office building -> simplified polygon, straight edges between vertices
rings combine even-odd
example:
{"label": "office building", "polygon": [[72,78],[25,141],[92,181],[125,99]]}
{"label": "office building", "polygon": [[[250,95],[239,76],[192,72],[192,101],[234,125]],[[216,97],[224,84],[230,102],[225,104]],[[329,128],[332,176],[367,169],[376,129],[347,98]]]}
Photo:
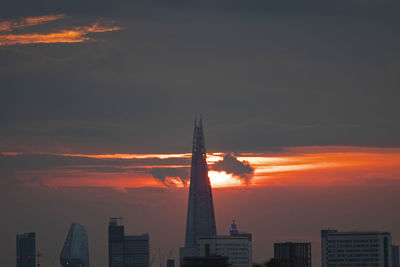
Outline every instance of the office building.
{"label": "office building", "polygon": [[21,234],[16,236],[16,247],[17,263],[17,267],[35,267],[36,257],[35,237],[35,233],[30,232],[32,233],[27,233]]}
{"label": "office building", "polygon": [[224,236],[204,237],[200,237],[198,241],[198,247],[197,252],[199,256],[224,256],[228,258],[229,265],[232,267],[252,267],[252,235],[248,233],[243,233],[239,232],[235,223],[233,222],[230,229],[230,235]]}
{"label": "office building", "polygon": [[185,247],[180,249],[180,258],[182,263],[183,257],[190,256],[196,256],[197,246],[197,242],[200,237],[211,237],[216,236],[216,228],[214,211],[212,193],[210,181],[208,175],[208,168],[206,160],[206,150],[202,123],[202,119],[200,118],[199,123],[195,120],[192,152],[191,171],[187,216],[185,243]]}
{"label": "office building", "polygon": [[349,266],[367,266],[388,267],[392,267],[392,254],[391,235],[387,232],[340,232],[336,230],[321,230],[321,245],[322,267]]}
{"label": "office building", "polygon": [[392,267],[400,267],[399,264],[399,246],[395,245],[392,245]]}
{"label": "office building", "polygon": [[285,263],[285,267],[311,267],[311,243],[300,243],[287,242],[283,243],[274,243],[274,259]]}
{"label": "office building", "polygon": [[122,218],[112,217],[110,220],[108,231],[108,239],[109,261],[109,267],[124,267],[124,226],[119,224],[118,222],[122,220]]}
{"label": "office building", "polygon": [[122,218],[118,217],[111,217],[110,220],[108,232],[109,232],[109,267],[149,267],[149,253],[150,249],[149,242],[149,234],[137,235],[131,235],[125,236],[124,231],[124,226],[121,224]]}
{"label": "office building", "polygon": [[124,267],[149,267],[149,234],[144,234],[142,235],[133,235],[124,237]]}
{"label": "office building", "polygon": [[63,248],[60,255],[60,261],[61,267],[89,267],[89,259],[88,238],[87,233],[85,228],[81,225],[77,223],[72,223],[67,235]]}

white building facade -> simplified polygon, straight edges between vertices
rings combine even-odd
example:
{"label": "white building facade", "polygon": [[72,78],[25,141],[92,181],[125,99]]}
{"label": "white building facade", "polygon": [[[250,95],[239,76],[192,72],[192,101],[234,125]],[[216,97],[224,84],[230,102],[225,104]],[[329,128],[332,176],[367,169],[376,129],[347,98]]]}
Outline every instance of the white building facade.
{"label": "white building facade", "polygon": [[321,230],[321,245],[322,267],[328,267],[349,266],[354,267],[358,266],[373,267],[392,267],[392,252],[391,235],[387,232],[342,232],[328,229],[330,230]]}
{"label": "white building facade", "polygon": [[198,256],[213,256],[215,255],[228,257],[228,260],[231,267],[252,267],[252,235],[248,233],[240,233],[237,229],[234,222],[230,230],[230,235],[228,236],[202,237],[198,239],[197,252]]}

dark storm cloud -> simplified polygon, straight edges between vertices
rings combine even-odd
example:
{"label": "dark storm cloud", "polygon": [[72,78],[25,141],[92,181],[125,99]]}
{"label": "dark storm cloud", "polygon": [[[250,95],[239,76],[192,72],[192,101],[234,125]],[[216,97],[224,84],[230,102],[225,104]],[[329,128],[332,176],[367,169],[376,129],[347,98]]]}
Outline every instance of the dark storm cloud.
{"label": "dark storm cloud", "polygon": [[[0,155],[0,179],[8,183],[17,178],[17,172],[22,171],[26,172],[41,171],[45,172],[51,170],[78,170],[83,172],[100,173],[113,173],[136,172],[149,172],[149,168],[140,168],[140,166],[152,166],[187,165],[190,161],[187,159],[172,158],[166,159],[151,158],[143,159],[98,159],[81,156],[64,156],[56,155],[36,154],[4,155]],[[151,173],[156,179],[164,180],[165,176],[181,177],[182,181],[186,179],[187,168],[178,168],[167,170],[169,168],[153,168]]]}
{"label": "dark storm cloud", "polygon": [[212,170],[219,171],[224,171],[227,173],[235,175],[246,181],[247,184],[250,181],[254,174],[254,168],[250,166],[249,162],[244,161],[240,161],[235,157],[233,153],[228,153],[224,155],[223,159],[210,166],[211,171]]}
{"label": "dark storm cloud", "polygon": [[[35,14],[66,14],[71,17],[102,16],[120,20],[125,30],[102,35],[102,42],[67,45],[31,45],[24,47],[9,47],[0,49],[0,79],[2,83],[2,95],[0,99],[1,151],[77,151],[82,153],[107,152],[143,153],[178,152],[189,151],[191,143],[191,123],[195,113],[204,112],[208,151],[261,151],[275,147],[299,145],[332,145],[399,146],[400,126],[397,115],[400,111],[397,104],[399,77],[395,70],[399,68],[399,18],[389,14],[398,10],[392,1],[336,1],[324,2],[274,1],[179,1],[167,2],[116,1],[86,2],[89,7],[73,2],[39,1],[37,5],[26,9]],[[16,4],[10,2],[8,10],[17,12]]]}
{"label": "dark storm cloud", "polygon": [[[63,1],[39,0],[34,2],[27,0],[14,1],[10,0],[3,0],[0,5],[0,16],[21,16],[34,15],[46,13],[54,13],[65,12],[73,14],[86,15],[92,15],[115,16],[122,15],[134,17],[143,17],[143,11],[153,11],[152,18],[154,19],[166,12],[170,12],[174,10],[189,10],[195,13],[193,9],[203,9],[224,12],[260,12],[264,13],[291,12],[311,12],[315,13],[320,12],[329,13],[358,12],[368,10],[381,10],[395,14],[392,9],[399,2],[392,0],[346,0],[322,1],[310,0],[300,1],[292,0],[274,1],[250,0],[186,1],[179,0],[165,1],[155,0],[139,1],[121,0],[117,1],[97,0],[87,0],[83,5],[81,1],[73,0],[67,2]],[[21,10],[21,6],[26,7]]]}
{"label": "dark storm cloud", "polygon": [[162,168],[154,167],[156,168],[152,168],[150,172],[153,177],[165,183],[167,177],[178,178],[182,181],[183,184],[186,184],[189,178],[189,169],[188,167],[180,168]]}
{"label": "dark storm cloud", "polygon": [[8,178],[13,178],[15,175],[15,168],[9,166],[7,161],[5,160],[5,156],[1,155],[0,156],[0,182],[2,182]]}

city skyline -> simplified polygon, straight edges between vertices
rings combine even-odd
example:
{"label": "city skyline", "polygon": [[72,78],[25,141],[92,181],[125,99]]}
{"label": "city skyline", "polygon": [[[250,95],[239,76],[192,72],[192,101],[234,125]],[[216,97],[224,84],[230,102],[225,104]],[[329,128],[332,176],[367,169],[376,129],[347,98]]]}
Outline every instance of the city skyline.
{"label": "city skyline", "polygon": [[[208,246],[214,251],[219,251],[218,247],[229,246],[243,242],[252,249],[252,235],[248,233],[239,233],[234,219],[229,230],[231,236],[221,235],[216,236],[213,201],[211,193],[211,183],[208,175],[226,168],[232,173],[230,178],[236,176],[239,181],[244,182],[248,188],[251,179],[247,179],[249,174],[253,175],[254,169],[247,160],[239,161],[232,153],[224,154],[217,153],[211,154],[210,161],[212,166],[209,172],[203,131],[202,118],[199,122],[195,119],[191,162],[191,181],[197,182],[190,187],[188,200],[186,233],[185,240],[185,247],[179,251],[179,258],[194,256],[198,253],[206,255],[211,252],[204,252],[203,246]],[[150,252],[149,238],[148,234],[131,236],[124,235],[124,225],[117,222],[122,221],[123,217],[111,217],[108,231],[109,267],[115,267],[134,266],[139,265],[144,267],[153,264],[157,251]],[[61,264],[83,264],[89,267],[88,245],[88,238],[85,228],[77,223],[72,223],[62,250],[60,257]],[[182,182],[181,186],[175,183],[169,184],[164,184],[167,188],[184,191],[191,185],[182,177],[174,177]],[[308,244],[308,254],[311,250],[311,241],[303,238],[293,238],[282,244]],[[167,155],[145,155],[141,154],[133,157],[145,159],[158,157],[160,159],[168,159]],[[192,214],[201,214],[209,216],[212,211],[212,217],[204,217],[205,221],[194,218]],[[158,255],[161,262],[167,258],[158,247]],[[232,189],[237,188],[238,184],[234,185],[229,184],[229,180],[225,180],[225,186]],[[197,221],[201,227],[206,222],[211,223],[206,228],[202,229],[192,223]],[[117,155],[113,158],[133,159],[130,155]],[[185,158],[186,154],[169,156],[174,159]],[[194,244],[192,240],[200,240],[200,249]],[[258,156],[253,158],[254,161],[262,162],[263,158]],[[332,155],[343,157],[343,153],[336,151]],[[360,154],[368,154],[359,148],[355,150]],[[173,249],[169,247],[168,258],[171,258]],[[209,207],[204,210],[196,210],[197,205],[202,208]],[[365,234],[365,232],[348,232],[352,234]],[[28,234],[17,235],[17,243],[20,238]],[[310,243],[290,243],[295,240]],[[145,243],[147,254],[143,254],[143,247]],[[277,243],[273,243],[275,254]],[[208,202],[203,203],[205,195]],[[101,155],[93,157],[103,159]],[[302,166],[298,169],[309,169]],[[135,254],[139,257],[140,261],[135,258]],[[252,259],[252,251],[248,259]],[[20,245],[17,244],[17,253]],[[149,260],[152,253],[152,261]],[[112,154],[105,157],[110,158]],[[389,232],[384,233],[390,236]],[[333,232],[337,230],[327,230]],[[285,240],[281,238],[277,241]]]}
{"label": "city skyline", "polygon": [[400,76],[400,3],[396,0],[337,0],[327,1],[305,0],[202,0],[93,1],[1,0],[0,9],[0,213],[3,218],[0,229],[0,266],[15,266],[15,240],[17,233],[34,232],[42,266],[58,265],[60,252],[71,223],[78,222],[86,227],[89,240],[89,262],[92,267],[107,267],[109,217],[123,216],[126,233],[149,233],[152,253],[169,255],[179,263],[179,248],[184,246],[190,173],[193,118],[202,114],[207,152],[208,175],[211,183],[217,233],[225,233],[234,218],[242,231],[252,233],[253,262],[261,263],[273,257],[273,243],[296,242],[311,243],[313,267],[321,265],[320,229],[331,229],[390,232],[393,244],[400,244],[400,214],[396,211],[400,198],[400,113],[399,96]]}

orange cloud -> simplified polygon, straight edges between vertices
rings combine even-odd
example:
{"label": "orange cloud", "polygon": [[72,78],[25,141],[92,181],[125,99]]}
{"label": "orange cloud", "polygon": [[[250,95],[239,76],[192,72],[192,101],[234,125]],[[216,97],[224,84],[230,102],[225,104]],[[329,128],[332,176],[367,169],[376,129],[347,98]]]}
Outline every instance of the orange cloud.
{"label": "orange cloud", "polygon": [[[290,186],[345,186],[366,184],[383,185],[387,182],[400,181],[400,148],[370,148],[327,146],[323,147],[292,147],[276,153],[243,153],[236,158],[241,161],[246,160],[254,169],[254,177],[247,183],[234,175],[221,171],[215,171],[210,167],[209,176],[213,187],[225,188],[230,187]],[[21,181],[28,180],[32,177],[41,177],[42,184],[54,187],[75,186],[123,188],[138,187],[184,187],[185,185],[180,177],[167,177],[164,183],[160,180],[153,177],[151,171],[154,167],[173,168],[190,167],[190,153],[180,154],[111,154],[99,155],[71,154],[49,155],[95,160],[79,162],[73,165],[57,165],[53,168],[32,170],[26,169],[19,171],[17,175]],[[222,158],[223,153],[209,153],[207,157],[210,166]],[[23,156],[23,154],[8,152],[3,154],[4,156],[13,157]]]}
{"label": "orange cloud", "polygon": [[258,155],[255,157],[245,157],[252,165],[255,169],[255,173],[253,181],[253,185],[257,186],[276,185],[317,186],[342,185],[349,185],[362,184],[368,182],[388,179],[393,180],[400,180],[400,149],[396,148],[372,148],[327,146],[329,147],[304,147],[290,148],[276,157],[272,156],[265,157]]}
{"label": "orange cloud", "polygon": [[74,43],[86,41],[90,39],[90,38],[83,36],[86,34],[78,31],[72,30],[66,31],[68,30],[64,30],[56,33],[42,34],[21,34],[17,35],[13,34],[7,35],[0,35],[0,46],[20,44],[46,43]]}
{"label": "orange cloud", "polygon": [[[191,153],[184,153],[180,154],[93,154],[95,155],[87,154],[63,154],[63,156],[73,156],[84,157],[102,159],[147,159],[156,158],[160,159],[179,158],[189,158],[191,157]],[[7,152],[5,153],[9,153],[11,152]]]}
{"label": "orange cloud", "polygon": [[40,16],[34,17],[29,17],[18,20],[12,20],[0,21],[0,32],[11,31],[15,30],[16,29],[29,27],[37,25],[56,20],[61,19],[66,17],[66,15],[64,14],[59,14],[55,15]]}
{"label": "orange cloud", "polygon": [[35,25],[65,17],[65,15],[56,15],[52,16],[27,18],[19,22],[3,22],[0,25],[0,32],[8,32],[5,34],[0,34],[0,46],[23,44],[46,43],[79,43],[93,39],[87,35],[90,33],[97,33],[121,30],[121,27],[106,25],[111,23],[103,19],[100,19],[91,25],[87,26],[75,27],[71,29],[63,29],[47,33],[26,33],[18,34],[8,33],[9,32],[17,28],[21,28]]}

